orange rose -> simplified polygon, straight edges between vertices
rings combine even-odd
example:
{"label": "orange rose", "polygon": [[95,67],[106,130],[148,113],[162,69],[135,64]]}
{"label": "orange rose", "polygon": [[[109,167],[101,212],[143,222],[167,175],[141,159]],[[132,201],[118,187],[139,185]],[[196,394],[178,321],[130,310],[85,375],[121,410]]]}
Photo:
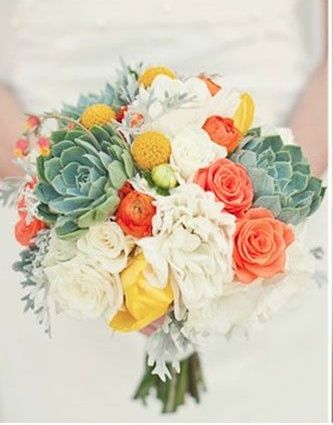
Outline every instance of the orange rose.
{"label": "orange rose", "polygon": [[21,216],[19,220],[15,226],[15,238],[20,244],[24,246],[28,246],[32,244],[39,231],[40,231],[46,227],[45,223],[35,218],[30,219],[32,220],[27,221],[27,214]]}
{"label": "orange rose", "polygon": [[133,190],[126,195],[121,201],[116,212],[116,220],[118,224],[127,235],[131,235],[135,237],[141,237],[150,236],[152,233],[152,219],[155,214],[156,210],[152,203],[154,199],[148,195],[139,192],[135,190]]}
{"label": "orange rose", "polygon": [[128,181],[125,182],[125,183],[118,192],[120,199],[122,199],[126,196],[131,192],[134,190],[134,189],[130,182]]}
{"label": "orange rose", "polygon": [[207,132],[210,137],[212,141],[222,146],[226,147],[229,153],[233,152],[236,148],[240,142],[242,135],[240,131],[235,127],[233,119],[229,118],[224,118],[217,115],[213,115],[208,118],[205,122],[202,128]]}
{"label": "orange rose", "polygon": [[250,283],[258,277],[270,278],[279,273],[284,272],[286,257],[286,249],[294,240],[294,234],[291,228],[284,223],[274,218],[273,214],[268,210],[264,208],[255,208],[249,210],[242,218],[238,220],[234,237],[234,245],[233,258],[234,266],[238,279],[243,283]]}
{"label": "orange rose", "polygon": [[220,86],[213,81],[212,79],[207,76],[203,74],[200,74],[198,78],[202,80],[206,85],[212,97],[213,96],[221,89],[221,86]]}
{"label": "orange rose", "polygon": [[202,168],[197,171],[194,177],[194,182],[201,186],[204,190],[213,192],[218,200],[224,203],[226,211],[239,217],[252,206],[253,198],[253,189],[252,182],[246,170],[242,165],[234,163],[232,161],[223,158],[216,161],[208,167]]}

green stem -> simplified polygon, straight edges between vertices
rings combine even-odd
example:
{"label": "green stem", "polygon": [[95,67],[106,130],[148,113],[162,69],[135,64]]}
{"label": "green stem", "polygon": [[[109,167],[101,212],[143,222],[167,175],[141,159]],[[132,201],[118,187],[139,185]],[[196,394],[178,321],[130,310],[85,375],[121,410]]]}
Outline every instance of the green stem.
{"label": "green stem", "polygon": [[205,387],[199,355],[195,352],[192,355],[180,362],[180,371],[178,375],[169,363],[168,366],[171,374],[171,378],[165,382],[161,381],[158,376],[152,374],[153,368],[146,365],[145,372],[143,377],[134,396],[134,399],[140,399],[146,406],[146,400],[153,390],[162,404],[162,413],[172,413],[176,412],[178,408],[186,403],[187,396],[193,397],[198,404],[200,401],[200,393],[205,390]]}

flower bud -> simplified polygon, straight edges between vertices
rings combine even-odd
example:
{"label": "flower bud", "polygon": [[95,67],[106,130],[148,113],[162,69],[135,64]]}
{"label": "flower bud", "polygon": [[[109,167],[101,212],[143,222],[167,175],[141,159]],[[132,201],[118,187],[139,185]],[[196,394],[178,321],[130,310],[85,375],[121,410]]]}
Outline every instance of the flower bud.
{"label": "flower bud", "polygon": [[177,184],[177,182],[175,174],[172,168],[169,164],[161,164],[159,165],[154,167],[151,173],[151,176],[154,183],[159,187],[165,189],[169,189],[174,188]]}

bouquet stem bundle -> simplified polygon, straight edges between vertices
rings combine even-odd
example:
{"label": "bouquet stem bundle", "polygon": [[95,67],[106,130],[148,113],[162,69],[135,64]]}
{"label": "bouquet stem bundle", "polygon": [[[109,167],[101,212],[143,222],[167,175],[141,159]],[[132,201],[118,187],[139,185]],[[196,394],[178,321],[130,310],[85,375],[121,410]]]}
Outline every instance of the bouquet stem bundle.
{"label": "bouquet stem bundle", "polygon": [[153,367],[148,366],[146,358],[146,365],[144,374],[133,398],[136,400],[141,400],[145,406],[147,403],[147,398],[155,388],[156,396],[162,403],[162,413],[175,413],[179,407],[185,404],[187,396],[192,397],[196,403],[200,403],[201,394],[206,390],[200,358],[197,351],[190,356],[180,362],[180,370],[178,374],[170,364],[167,364],[171,373],[171,379],[164,382],[156,375],[152,374]]}

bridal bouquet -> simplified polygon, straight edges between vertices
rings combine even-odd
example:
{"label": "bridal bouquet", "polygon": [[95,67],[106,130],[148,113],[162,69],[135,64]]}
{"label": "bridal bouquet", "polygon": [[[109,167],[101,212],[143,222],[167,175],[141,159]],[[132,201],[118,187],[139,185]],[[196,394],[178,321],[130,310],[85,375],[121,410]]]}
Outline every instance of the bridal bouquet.
{"label": "bridal bouquet", "polygon": [[248,335],[259,327],[291,296],[298,293],[312,277],[308,254],[302,247],[301,233],[302,224],[319,207],[325,191],[319,179],[311,176],[310,167],[299,146],[295,145],[290,130],[271,126],[254,126],[254,102],[250,94],[228,87],[228,82],[216,75],[180,76],[167,67],[131,67],[123,64],[114,83],[108,85],[99,93],[80,96],[76,105],[63,105],[62,110],[28,116],[26,131],[16,143],[15,154],[26,173],[25,179],[9,178],[2,182],[1,198],[8,203],[13,195],[19,218],[14,230],[16,239],[24,248],[14,269],[23,273],[25,310],[33,310],[46,333],[50,334],[50,306],[55,306],[55,312],[67,314],[76,318],[102,319],[112,332],[143,332],[148,335],[145,373],[134,396],[144,402],[153,390],[162,403],[163,412],[173,412],[191,396],[198,402],[205,387],[198,350],[203,350],[205,338],[210,335]]}

